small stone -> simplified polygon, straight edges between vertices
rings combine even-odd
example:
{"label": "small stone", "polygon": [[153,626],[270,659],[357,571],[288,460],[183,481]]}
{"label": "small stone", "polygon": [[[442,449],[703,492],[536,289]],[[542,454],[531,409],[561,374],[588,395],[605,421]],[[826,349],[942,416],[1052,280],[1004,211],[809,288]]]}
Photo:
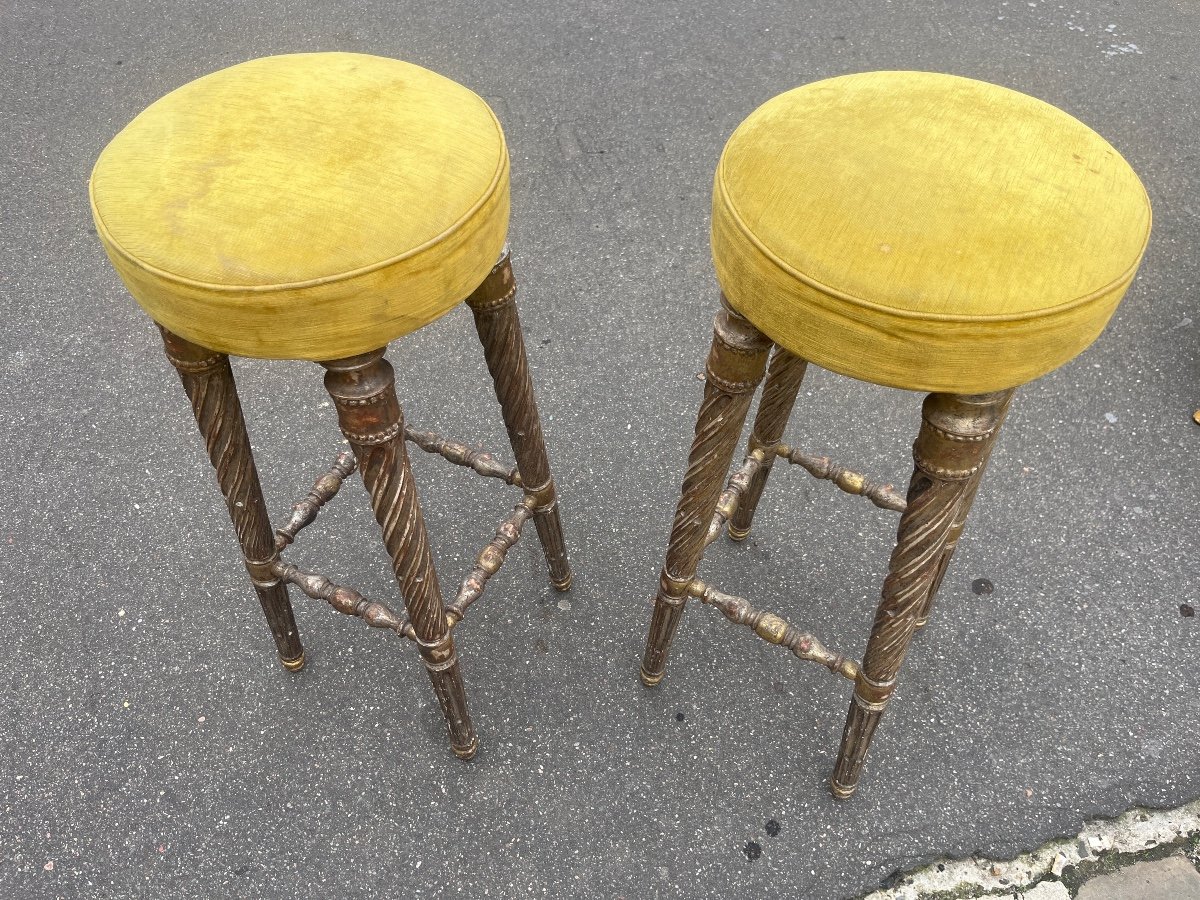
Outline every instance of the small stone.
{"label": "small stone", "polygon": [[1192,618],[1195,614],[1195,610],[1191,605],[1184,603],[1179,606],[1181,616],[1187,618]]}
{"label": "small stone", "polygon": [[1106,412],[1104,417],[1110,424],[1114,424],[1118,422],[1118,418],[1116,414],[1112,412]]}
{"label": "small stone", "polygon": [[126,611],[123,607],[118,610],[118,617],[123,619],[126,615]]}
{"label": "small stone", "polygon": [[45,863],[44,868],[43,866],[44,871],[53,871],[55,867],[55,862],[52,860]]}
{"label": "small stone", "polygon": [[1056,877],[1060,877],[1066,867],[1068,862],[1067,857],[1060,852],[1055,855],[1051,865],[1051,873]]}

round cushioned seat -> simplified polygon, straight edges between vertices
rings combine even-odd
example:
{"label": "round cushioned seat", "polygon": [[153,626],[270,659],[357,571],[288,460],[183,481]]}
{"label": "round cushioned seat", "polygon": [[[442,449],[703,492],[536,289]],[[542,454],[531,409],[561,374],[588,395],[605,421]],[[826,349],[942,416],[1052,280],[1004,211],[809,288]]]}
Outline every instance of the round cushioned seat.
{"label": "round cushioned seat", "polygon": [[1134,276],[1150,233],[1151,211],[1143,185],[1123,158],[1101,137],[1060,109],[1008,89],[960,77],[920,72],[873,72],[828,79],[787,92],[767,102],[742,123],[728,141],[715,176],[712,243],[717,275],[730,304],[780,346],[823,367],[866,381],[913,390],[976,393],[1014,387],[1058,367],[1090,344],[1102,331]]}
{"label": "round cushioned seat", "polygon": [[504,246],[509,214],[509,165],[502,129],[486,103],[468,89],[423,68],[395,60],[349,53],[317,53],[269,57],[241,64],[189,83],[154,103],[113,139],[96,162],[90,185],[93,214],[107,253],[135,298],[157,322],[189,340],[226,353],[269,358],[334,359],[372,350],[437,318],[467,296],[489,274]]}

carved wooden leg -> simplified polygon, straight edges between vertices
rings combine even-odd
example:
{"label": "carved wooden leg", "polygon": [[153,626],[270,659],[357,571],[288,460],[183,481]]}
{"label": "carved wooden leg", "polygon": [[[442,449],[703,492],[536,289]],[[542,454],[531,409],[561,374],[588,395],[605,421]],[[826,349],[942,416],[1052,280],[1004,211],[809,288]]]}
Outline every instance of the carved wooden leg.
{"label": "carved wooden leg", "polygon": [[922,426],[914,446],[915,470],[909,485],[907,510],[902,515],[879,606],[855,688],[831,785],[834,796],[844,800],[855,791],[873,734],[895,687],[896,678],[914,633],[917,616],[938,573],[959,508],[988,455],[1012,390],[969,396],[930,394],[924,402]]}
{"label": "carved wooden leg", "polygon": [[570,588],[572,577],[564,542],[554,482],[551,473],[515,300],[516,287],[507,250],[485,280],[466,301],[470,305],[525,491],[535,500],[534,521],[546,558],[552,583],[560,592]]}
{"label": "carved wooden leg", "polygon": [[[940,587],[961,535],[986,469],[995,441],[990,441],[986,449],[984,457],[978,469],[972,477],[958,505],[958,510],[936,573],[923,603],[919,606],[916,627],[921,628],[927,625],[935,597]],[[1008,398],[1001,409],[996,427],[998,431],[1007,415],[1014,392],[1008,392]]]}
{"label": "carved wooden leg", "polygon": [[228,357],[190,342],[160,327],[168,359],[177,369],[191,404],[228,508],[247,567],[276,644],[280,660],[286,669],[296,671],[302,668],[305,660],[286,586],[269,572],[277,552]]}
{"label": "carved wooden leg", "polygon": [[[805,373],[807,365],[806,361],[777,346],[772,355],[762,395],[747,448],[747,455],[758,449],[777,445],[781,440]],[[729,537],[736,541],[744,540],[749,533],[755,511],[775,460],[775,455],[766,458],[749,483],[728,526]]]}
{"label": "carved wooden leg", "polygon": [[321,364],[326,366],[325,385],[335,404],[342,431],[352,446],[387,548],[422,657],[448,725],[452,750],[462,759],[474,757],[478,744],[467,708],[465,691],[405,447],[403,416],[395,392],[393,369],[380,350]]}
{"label": "carved wooden leg", "polygon": [[695,574],[705,546],[705,538],[756,387],[764,374],[770,342],[747,320],[723,302],[725,307],[716,315],[713,341],[706,367],[706,385],[660,581],[640,675],[647,688],[658,684],[664,676],[667,655],[687,598],[687,587]]}

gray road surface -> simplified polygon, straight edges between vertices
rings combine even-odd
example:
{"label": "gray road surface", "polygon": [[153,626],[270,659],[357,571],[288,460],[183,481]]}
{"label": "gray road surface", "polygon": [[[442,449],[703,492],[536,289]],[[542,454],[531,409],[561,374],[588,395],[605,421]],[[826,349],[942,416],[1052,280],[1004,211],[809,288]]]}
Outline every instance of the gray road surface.
{"label": "gray road surface", "polygon": [[[705,3],[260,0],[256,3],[46,2],[0,10],[0,442],[6,462],[0,504],[0,896],[847,897],[939,853],[1011,854],[1134,804],[1177,804],[1200,795],[1195,736],[1200,727],[1200,621],[1179,611],[1197,603],[1196,556],[1200,191],[1200,11],[1193,2],[779,2]],[[688,444],[716,292],[706,245],[711,174],[724,139],[748,112],[779,91],[826,76],[883,67],[939,70],[995,81],[1053,102],[1104,133],[1142,175],[1155,206],[1155,233],[1142,271],[1112,325],[1089,353],[1020,393],[931,627],[918,639],[856,800],[835,805],[825,787],[846,710],[847,686],[697,609],[689,611],[666,682],[651,694],[635,678],[649,605]],[[182,394],[151,327],[110,272],[90,223],[84,183],[94,158],[113,133],[162,93],[203,74],[257,55],[329,48],[399,56],[473,87],[497,109],[512,148],[514,256],[531,354],[578,579],[566,603],[546,585],[535,541],[521,545],[459,633],[482,753],[468,766],[449,755],[428,685],[412,648],[296,597],[310,665],[297,677],[277,666]],[[864,644],[894,523],[890,516],[793,470],[776,476],[748,546],[715,545],[705,570],[722,588],[758,599],[856,655]],[[236,366],[271,508],[282,514],[341,447],[315,366],[244,361]],[[886,479],[905,480],[920,398],[814,371],[804,390],[788,438]],[[469,317],[462,309],[393,349],[411,422],[507,449]],[[423,457],[416,464],[443,582],[455,585],[512,501],[505,488]],[[298,545],[296,558],[382,597],[395,595],[361,488],[354,483]]]}

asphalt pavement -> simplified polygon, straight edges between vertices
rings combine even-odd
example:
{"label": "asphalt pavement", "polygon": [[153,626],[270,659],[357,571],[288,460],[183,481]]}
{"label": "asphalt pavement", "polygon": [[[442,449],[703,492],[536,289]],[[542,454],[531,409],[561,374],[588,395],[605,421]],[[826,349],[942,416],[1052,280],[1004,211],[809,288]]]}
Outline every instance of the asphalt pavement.
{"label": "asphalt pavement", "polygon": [[[1176,806],[1200,796],[1195,737],[1200,727],[1196,554],[1200,296],[1200,8],[1189,2],[779,2],[707,3],[261,0],[255,3],[8,2],[0,13],[0,443],[6,460],[0,503],[0,895],[7,897],[851,897],[928,861],[972,852],[1003,859],[1135,805]],[[689,609],[664,683],[651,693],[637,681],[638,660],[697,404],[717,293],[707,243],[711,178],[723,141],[746,114],[776,93],[819,78],[868,69],[930,69],[994,81],[1056,104],[1101,132],[1143,177],[1155,210],[1154,232],[1141,272],[1107,331],[1085,355],[1019,392],[931,624],[914,646],[855,799],[837,804],[826,789],[850,694],[846,685],[700,608]],[[505,127],[513,164],[512,246],[524,325],[577,579],[567,596],[549,588],[532,530],[458,631],[465,677],[483,749],[470,765],[454,759],[414,648],[300,596],[294,598],[309,665],[296,676],[278,666],[181,390],[152,327],[107,265],[90,222],[85,183],[96,154],[125,123],[165,92],[206,73],[259,55],[335,48],[404,58],[456,79],[489,100]],[[895,518],[794,470],[776,473],[746,545],[715,544],[701,573],[715,584],[777,611],[855,656],[865,646]],[[237,361],[236,369],[270,508],[282,516],[342,447],[315,365]],[[908,478],[921,398],[812,370],[786,438],[901,485]],[[392,347],[410,422],[509,453],[468,312],[460,310]],[[414,462],[443,584],[456,585],[513,501],[511,490],[422,455]],[[396,595],[361,486],[351,483],[297,543],[294,559],[384,598]]]}

